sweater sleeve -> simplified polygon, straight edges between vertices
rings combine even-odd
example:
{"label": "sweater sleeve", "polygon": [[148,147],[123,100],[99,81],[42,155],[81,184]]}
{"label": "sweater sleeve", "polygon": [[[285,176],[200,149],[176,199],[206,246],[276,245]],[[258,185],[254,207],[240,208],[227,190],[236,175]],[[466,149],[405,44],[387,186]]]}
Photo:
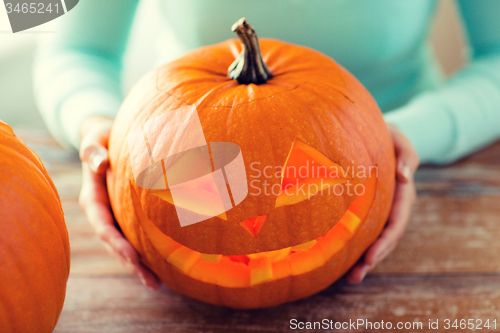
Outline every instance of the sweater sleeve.
{"label": "sweater sleeve", "polygon": [[395,125],[406,134],[415,147],[423,163],[432,163],[443,164],[452,162],[488,144],[500,137],[500,19],[500,0],[460,0],[459,5],[469,39],[471,51],[471,61],[469,65],[455,75],[440,89],[424,93],[415,97],[406,105],[389,113],[385,117],[386,121]]}
{"label": "sweater sleeve", "polygon": [[137,5],[138,0],[83,0],[72,10],[57,20],[56,32],[46,39],[40,41],[35,61],[34,76],[34,87],[37,104],[49,129],[56,139],[64,145],[79,148],[79,133],[80,125],[87,116],[95,115],[115,116],[122,101],[120,78],[122,58]]}

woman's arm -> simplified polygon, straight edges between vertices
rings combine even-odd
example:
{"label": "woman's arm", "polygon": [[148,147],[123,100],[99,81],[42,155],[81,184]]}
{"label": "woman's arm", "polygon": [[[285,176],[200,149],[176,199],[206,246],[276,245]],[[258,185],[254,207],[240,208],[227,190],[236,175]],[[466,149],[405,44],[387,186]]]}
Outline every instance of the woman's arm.
{"label": "woman's arm", "polygon": [[35,93],[43,116],[51,132],[60,142],[80,149],[83,175],[80,203],[97,234],[103,241],[105,246],[124,266],[129,272],[137,276],[146,286],[155,289],[161,285],[155,275],[141,263],[138,253],[116,228],[110,208],[105,179],[108,162],[107,143],[114,117],[118,110],[122,100],[120,85],[121,59],[126,45],[130,28],[138,0],[87,0],[81,2],[70,12],[60,19],[57,31],[53,37],[43,43],[38,52],[35,68]]}
{"label": "woman's arm", "polygon": [[455,75],[440,89],[422,94],[416,97],[405,106],[387,114],[385,118],[387,122],[396,125],[410,140],[415,147],[422,163],[449,163],[469,153],[482,147],[500,137],[500,1],[494,0],[460,0],[459,4],[468,35],[471,49],[471,63]]}
{"label": "woman's arm", "polygon": [[120,78],[122,57],[127,43],[129,31],[137,6],[138,0],[83,0],[72,10],[58,19],[56,33],[41,42],[36,58],[34,74],[35,80],[35,94],[39,108],[50,131],[61,143],[78,148],[80,144],[80,126],[85,119],[92,115],[101,115],[114,118],[122,101]]}

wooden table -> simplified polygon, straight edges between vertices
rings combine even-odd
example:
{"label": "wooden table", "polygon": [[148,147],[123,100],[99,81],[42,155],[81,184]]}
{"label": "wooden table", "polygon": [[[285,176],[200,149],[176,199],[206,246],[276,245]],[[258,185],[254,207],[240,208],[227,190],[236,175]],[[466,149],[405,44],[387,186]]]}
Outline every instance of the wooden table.
{"label": "wooden table", "polygon": [[[469,158],[448,167],[422,167],[416,175],[419,197],[406,233],[395,252],[359,285],[350,285],[342,280],[320,293],[307,299],[270,309],[242,311],[210,306],[180,295],[166,287],[157,292],[150,291],[124,270],[119,263],[109,256],[91,228],[78,204],[78,196],[81,183],[81,171],[78,157],[63,150],[44,129],[18,128],[15,132],[40,155],[55,183],[61,196],[71,243],[71,271],[64,308],[55,331],[61,333],[97,332],[101,333],[126,332],[289,332],[291,319],[314,322],[326,319],[336,322],[346,322],[364,319],[373,322],[423,322],[423,329],[393,330],[422,332],[429,331],[429,320],[439,320],[439,329],[431,332],[472,331],[457,329],[445,330],[445,319],[468,319],[496,320],[497,329],[483,329],[479,332],[500,332],[500,141]],[[351,327],[340,332],[358,332],[369,331],[362,327],[355,329]]]}

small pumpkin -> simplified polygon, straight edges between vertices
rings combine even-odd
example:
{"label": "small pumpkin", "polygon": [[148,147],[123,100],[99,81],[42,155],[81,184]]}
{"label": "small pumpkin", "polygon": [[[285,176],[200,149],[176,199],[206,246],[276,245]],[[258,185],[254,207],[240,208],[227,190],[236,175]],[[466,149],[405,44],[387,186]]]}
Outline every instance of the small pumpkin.
{"label": "small pumpkin", "polygon": [[70,254],[68,233],[65,224],[63,211],[57,191],[39,157],[18,138],[9,126],[0,121],[0,299],[0,331],[6,333],[17,332],[52,332],[57,322],[63,306],[70,265]]}
{"label": "small pumpkin", "polygon": [[[393,144],[379,108],[370,94],[351,74],[329,57],[308,48],[268,39],[258,40],[254,29],[243,18],[232,27],[242,41],[231,40],[198,49],[149,73],[134,86],[119,111],[109,140],[110,168],[107,179],[112,209],[125,235],[141,255],[142,261],[156,273],[166,285],[181,293],[209,303],[237,308],[267,307],[309,296],[325,288],[344,274],[376,239],[383,228],[391,208],[395,184],[395,157]],[[347,185],[364,190],[349,195]]]}

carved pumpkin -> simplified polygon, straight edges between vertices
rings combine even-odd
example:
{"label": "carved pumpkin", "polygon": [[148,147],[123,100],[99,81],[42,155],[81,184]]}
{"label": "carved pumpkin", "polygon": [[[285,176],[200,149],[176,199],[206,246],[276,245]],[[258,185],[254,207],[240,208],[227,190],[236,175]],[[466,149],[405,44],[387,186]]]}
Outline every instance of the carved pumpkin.
{"label": "carved pumpkin", "polygon": [[0,120],[0,287],[0,330],[5,333],[14,332],[52,332],[57,322],[63,306],[70,264],[70,256],[69,241],[60,200],[56,189],[38,156],[20,140],[14,134],[11,128]]}
{"label": "carved pumpkin", "polygon": [[110,162],[108,189],[114,214],[125,235],[141,255],[143,262],[155,272],[167,286],[181,293],[209,303],[237,308],[267,307],[309,296],[325,288],[344,274],[374,241],[383,229],[392,204],[395,182],[395,155],[391,139],[377,104],[368,92],[352,75],[330,58],[311,49],[273,40],[258,40],[254,30],[242,18],[233,27],[243,44],[233,40],[198,49],[149,73],[137,83],[125,100],[116,119],[109,142]]}

